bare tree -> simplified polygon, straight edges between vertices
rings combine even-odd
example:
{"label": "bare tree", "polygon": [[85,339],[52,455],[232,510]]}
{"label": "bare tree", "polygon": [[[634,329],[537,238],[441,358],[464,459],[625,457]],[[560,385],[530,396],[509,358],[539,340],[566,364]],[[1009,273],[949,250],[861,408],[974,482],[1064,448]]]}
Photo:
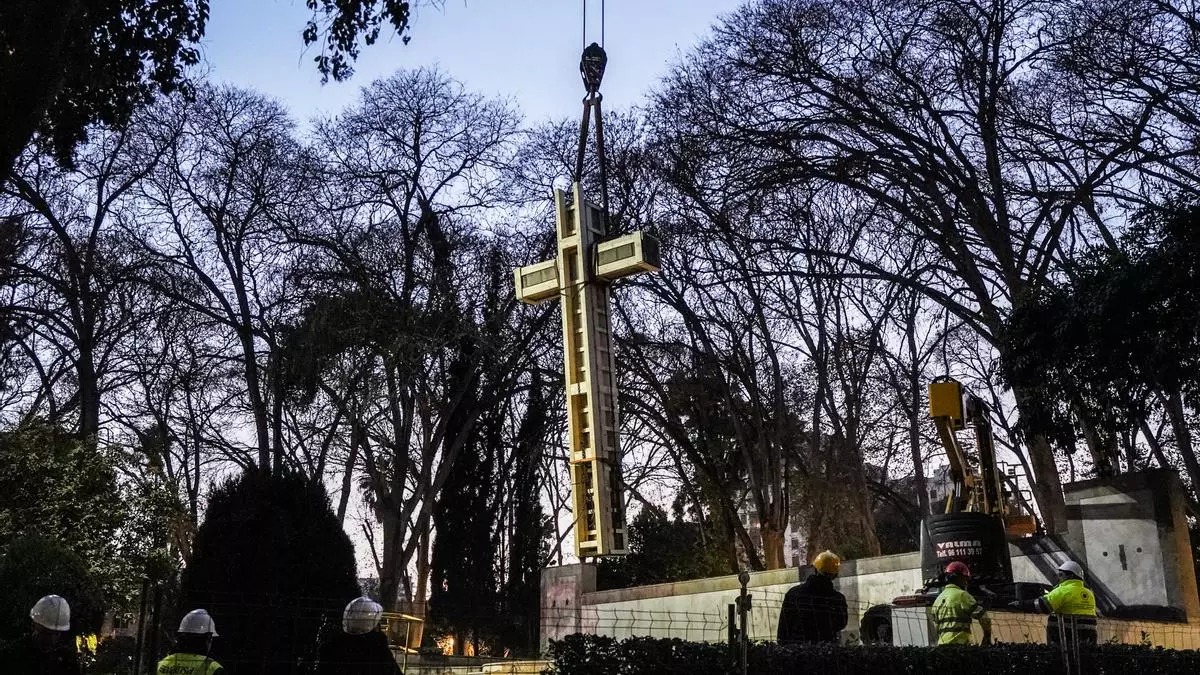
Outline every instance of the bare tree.
{"label": "bare tree", "polygon": [[[1063,62],[1076,40],[1088,38],[1086,24],[1067,20],[1093,3],[1007,2],[992,0],[878,3],[855,0],[769,0],[748,6],[722,23],[711,40],[675,70],[660,95],[656,113],[678,156],[697,146],[723,162],[725,181],[706,189],[742,189],[804,183],[841,186],[893,215],[883,221],[925,242],[936,255],[934,275],[909,278],[877,262],[880,242],[835,250],[812,249],[814,253],[852,262],[856,271],[908,286],[939,302],[958,319],[994,343],[1014,299],[1046,282],[1090,238],[1112,239],[1113,220],[1104,211],[1145,203],[1144,186],[1195,182],[1183,151],[1189,134],[1180,132],[1179,97],[1124,97],[1125,78],[1107,81],[1105,98],[1087,95],[1064,74]],[[1058,470],[1047,438],[1033,434],[1027,443],[1039,505],[1051,530],[1065,525]],[[1037,416],[1036,401],[1026,391],[1014,391],[1023,414]],[[1180,55],[1178,41],[1159,46]]]}
{"label": "bare tree", "polygon": [[30,328],[22,344],[25,356],[34,366],[39,381],[32,399],[25,401],[27,412],[61,420],[70,415],[81,438],[95,437],[101,429],[104,396],[122,386],[126,343],[132,339],[137,327],[149,318],[145,290],[137,283],[147,264],[134,253],[121,224],[136,219],[137,210],[131,195],[166,152],[167,142],[130,131],[99,134],[80,151],[75,171],[63,171],[50,159],[30,154],[9,180],[2,196],[7,221],[14,225],[13,250],[21,253],[9,263],[14,293],[9,306],[14,318]]}
{"label": "bare tree", "polygon": [[140,195],[152,215],[153,226],[143,239],[142,255],[153,261],[160,273],[147,279],[177,310],[189,313],[196,322],[217,326],[237,344],[233,353],[224,350],[220,335],[212,347],[237,364],[236,399],[252,420],[256,463],[265,469],[281,465],[284,459],[283,398],[278,390],[277,327],[288,307],[287,272],[289,262],[280,228],[290,209],[308,190],[302,170],[301,148],[292,135],[292,125],[285,111],[276,103],[254,93],[227,87],[202,87],[194,103],[174,102],[160,111],[161,132],[177,138],[160,167],[145,182]]}
{"label": "bare tree", "polygon": [[[311,365],[300,369],[323,375],[309,385],[310,392],[325,395],[348,421],[371,503],[382,530],[377,556],[383,597],[390,606],[397,601],[402,586],[407,599],[423,602],[427,590],[431,521],[436,499],[483,413],[512,391],[525,364],[537,354],[529,348],[534,334],[547,318],[519,324],[510,288],[500,305],[484,308],[478,291],[485,282],[486,257],[479,222],[484,208],[496,205],[504,190],[503,176],[518,128],[518,117],[503,103],[472,94],[438,72],[408,71],[374,83],[356,105],[337,118],[318,124],[316,143],[325,163],[323,197],[329,217],[291,231],[292,240],[318,255],[301,272],[311,306],[292,350]],[[479,330],[489,322],[498,322],[500,333],[484,339]],[[406,582],[413,557],[417,560],[416,586]],[[324,379],[336,365],[342,381]]]}

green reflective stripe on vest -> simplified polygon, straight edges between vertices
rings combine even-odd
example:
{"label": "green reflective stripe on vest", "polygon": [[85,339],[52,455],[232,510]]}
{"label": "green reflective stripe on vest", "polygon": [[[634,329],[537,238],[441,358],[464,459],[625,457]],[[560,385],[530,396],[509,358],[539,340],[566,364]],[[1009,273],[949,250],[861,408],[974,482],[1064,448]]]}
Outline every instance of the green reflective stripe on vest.
{"label": "green reflective stripe on vest", "polygon": [[969,593],[953,584],[948,584],[939,594],[932,607],[932,616],[937,628],[938,644],[968,644],[970,640],[970,625],[972,617],[977,618],[982,615],[981,608]]}
{"label": "green reflective stripe on vest", "polygon": [[160,661],[157,667],[156,675],[211,675],[221,669],[220,664],[208,657],[201,655],[184,653],[170,654]]}
{"label": "green reflective stripe on vest", "polygon": [[1083,581],[1078,579],[1067,579],[1056,586],[1043,597],[1052,614],[1075,616],[1096,617],[1096,605],[1094,593],[1085,587]]}

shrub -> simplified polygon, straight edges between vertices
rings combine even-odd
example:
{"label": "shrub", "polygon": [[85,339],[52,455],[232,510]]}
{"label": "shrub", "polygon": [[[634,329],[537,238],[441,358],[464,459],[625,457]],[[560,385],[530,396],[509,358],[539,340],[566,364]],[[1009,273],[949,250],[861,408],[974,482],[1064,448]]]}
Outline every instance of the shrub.
{"label": "shrub", "polygon": [[103,598],[100,588],[83,559],[60,542],[35,536],[23,536],[12,541],[0,554],[0,640],[12,639],[28,632],[30,624],[29,612],[34,603],[42,596],[52,594],[63,596],[71,606],[72,633],[98,632],[103,618]]}
{"label": "shrub", "polygon": [[[838,673],[842,675],[908,675],[933,672],[955,672],[990,675],[1011,675],[1015,673],[1039,673],[1045,675],[1070,672],[1084,672],[1102,675],[1133,673],[1196,672],[1200,667],[1200,652],[1122,645],[1103,645],[1082,651],[1082,662],[1068,672],[1057,648],[1033,644],[980,646],[914,647],[820,645],[786,645],[755,643],[748,656],[748,672],[758,675],[793,673]],[[739,672],[725,644],[690,643],[676,639],[632,638],[622,641],[603,636],[573,635],[551,643],[549,654],[553,675],[648,675],[652,673],[699,675],[732,675]]]}
{"label": "shrub", "polygon": [[136,643],[135,638],[126,636],[119,636],[99,641],[91,667],[86,672],[101,675],[135,675],[133,671],[136,649]]}
{"label": "shrub", "polygon": [[[293,673],[296,662],[310,650],[320,626],[322,613],[340,613],[345,604],[359,594],[353,548],[331,509],[323,486],[295,473],[273,474],[251,470],[218,486],[211,495],[206,516],[195,537],[193,555],[182,577],[180,612],[203,607],[214,617],[219,635],[214,644],[214,656],[231,675]],[[172,625],[179,617],[164,619]]]}
{"label": "shrub", "polygon": [[548,656],[553,664],[549,672],[555,675],[605,675],[618,672],[622,661],[625,656],[621,644],[611,637],[581,634],[574,634],[557,641],[550,641]]}
{"label": "shrub", "polygon": [[1009,675],[1013,673],[1053,673],[1055,652],[1042,645],[1001,645],[990,647],[969,646],[921,647],[815,645],[780,645],[769,643],[755,645],[750,654],[750,673],[780,673],[802,671],[894,675],[931,672],[968,672],[981,675]]}
{"label": "shrub", "polygon": [[630,554],[626,556],[602,558],[598,567],[598,587],[602,590],[705,578],[729,573],[726,552],[714,543],[714,537],[705,537],[701,524],[685,521],[678,517],[672,520],[649,509],[643,509],[631,522],[628,527]]}

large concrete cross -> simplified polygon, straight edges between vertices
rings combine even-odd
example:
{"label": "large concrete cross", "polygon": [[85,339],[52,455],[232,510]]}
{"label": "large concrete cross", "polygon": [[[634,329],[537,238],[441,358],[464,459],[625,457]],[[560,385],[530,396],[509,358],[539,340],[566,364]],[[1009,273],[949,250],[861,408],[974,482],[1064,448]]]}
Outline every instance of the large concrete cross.
{"label": "large concrete cross", "polygon": [[658,241],[641,231],[606,241],[606,225],[602,209],[584,200],[578,181],[573,186],[573,200],[568,204],[565,191],[555,189],[558,253],[556,258],[514,270],[517,297],[530,305],[561,298],[564,352],[564,369],[568,426],[569,463],[573,489],[575,547],[578,558],[626,554],[628,549],[621,485],[616,379],[612,346],[610,311],[610,282],[642,271],[657,271],[660,267]]}

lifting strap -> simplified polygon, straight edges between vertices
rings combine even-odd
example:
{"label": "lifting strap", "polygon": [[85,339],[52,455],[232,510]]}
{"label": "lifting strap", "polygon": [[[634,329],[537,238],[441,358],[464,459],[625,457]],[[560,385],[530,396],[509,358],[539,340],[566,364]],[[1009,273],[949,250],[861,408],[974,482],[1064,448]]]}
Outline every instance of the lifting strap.
{"label": "lifting strap", "polygon": [[[581,182],[584,169],[585,156],[589,138],[590,124],[594,121],[596,135],[595,139],[601,196],[601,210],[604,215],[606,231],[609,211],[607,177],[607,165],[604,139],[601,102],[603,98],[599,91],[607,63],[607,56],[602,44],[604,40],[604,0],[601,0],[601,43],[592,42],[583,49],[580,64],[580,71],[586,92],[583,102],[583,111],[575,169],[572,178],[573,182]],[[583,1],[584,43],[587,38],[586,18],[587,14],[587,0]]]}

